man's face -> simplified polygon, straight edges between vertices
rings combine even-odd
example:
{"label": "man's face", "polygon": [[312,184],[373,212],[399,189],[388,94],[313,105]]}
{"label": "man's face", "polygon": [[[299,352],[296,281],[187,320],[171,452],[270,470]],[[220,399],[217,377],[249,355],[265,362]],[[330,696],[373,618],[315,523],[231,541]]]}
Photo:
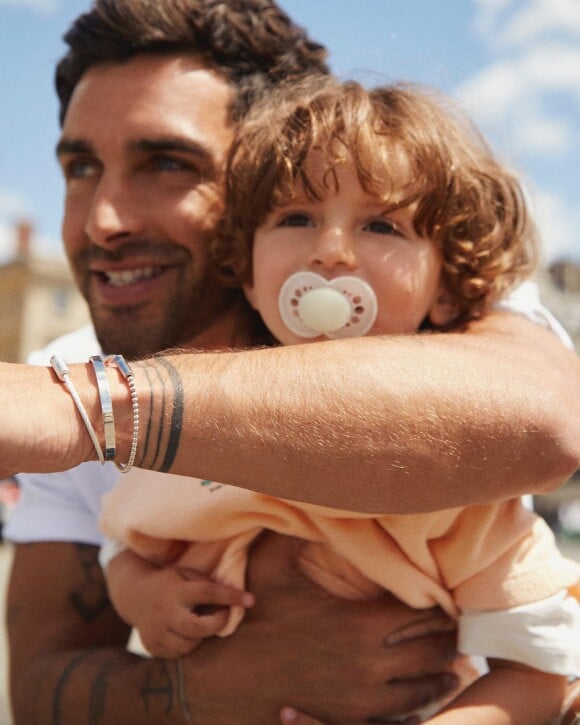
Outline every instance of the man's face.
{"label": "man's face", "polygon": [[179,344],[211,345],[230,344],[221,338],[222,314],[228,306],[228,295],[213,278],[208,251],[210,238],[223,209],[223,160],[233,134],[227,115],[232,91],[224,80],[190,56],[141,56],[126,63],[99,65],[86,72],[73,93],[57,151],[67,187],[63,226],[64,245],[78,284],[89,305],[103,351],[137,357]]}

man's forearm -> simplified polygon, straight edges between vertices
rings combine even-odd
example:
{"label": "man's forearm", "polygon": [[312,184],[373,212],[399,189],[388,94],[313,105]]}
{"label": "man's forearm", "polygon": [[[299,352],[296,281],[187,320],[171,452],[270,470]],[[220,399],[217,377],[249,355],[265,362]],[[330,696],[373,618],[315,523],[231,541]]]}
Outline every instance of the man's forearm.
{"label": "man's forearm", "polygon": [[43,656],[27,668],[26,675],[16,686],[13,697],[14,725],[67,725],[71,723],[86,723],[140,725],[163,723],[183,723],[185,719],[175,661],[142,658],[117,648],[71,651]]}
{"label": "man's forearm", "polygon": [[170,357],[165,362],[173,371],[158,371],[155,360],[144,368],[156,405],[164,395],[165,415],[155,416],[162,426],[150,428],[138,452],[144,466],[242,486],[279,497],[368,512],[414,512],[483,502],[554,488],[575,470],[580,460],[580,366],[578,359],[548,333],[524,321],[515,321],[525,331],[512,334],[508,317],[503,329],[479,327],[475,334],[377,338],[221,355]]}
{"label": "man's forearm", "polygon": [[184,722],[179,701],[175,665],[167,662],[141,658],[126,651],[129,629],[115,613],[108,599],[102,572],[97,560],[98,546],[59,542],[40,542],[15,545],[7,599],[7,628],[9,645],[11,702],[16,725],[67,725],[71,723],[99,723],[158,723],[164,717],[164,722]]}
{"label": "man's forearm", "polygon": [[[470,333],[362,339],[231,353],[205,353],[154,358],[134,365],[142,419],[137,458],[139,466],[237,485],[280,497],[371,513],[405,513],[432,510],[551,490],[573,473],[580,463],[580,362],[549,333],[523,320],[506,316],[478,323]],[[4,424],[0,440],[0,465],[7,474],[19,469],[46,470],[69,467],[96,456],[67,392],[42,378],[38,386],[27,386],[28,403],[15,409],[13,395],[5,391]],[[113,369],[110,374],[117,428],[119,461],[128,459],[132,429],[131,407],[126,386]],[[88,366],[71,366],[85,404],[101,438],[99,398]],[[11,368],[22,391],[23,374]]]}

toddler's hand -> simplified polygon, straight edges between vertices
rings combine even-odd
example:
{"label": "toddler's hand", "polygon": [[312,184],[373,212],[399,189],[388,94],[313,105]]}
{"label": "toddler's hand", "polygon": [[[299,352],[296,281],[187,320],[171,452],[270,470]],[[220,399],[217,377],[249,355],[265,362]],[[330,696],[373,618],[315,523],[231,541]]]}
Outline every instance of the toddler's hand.
{"label": "toddler's hand", "polygon": [[251,607],[254,603],[253,595],[227,585],[216,583],[200,572],[192,569],[176,566],[159,567],[145,560],[130,550],[124,550],[110,561],[105,572],[110,596],[117,611],[126,622],[137,629],[144,646],[154,656],[172,658],[191,653],[201,638],[209,637],[218,633],[226,624],[231,606]]}
{"label": "toddler's hand", "polygon": [[143,608],[135,624],[144,646],[152,655],[167,658],[173,658],[188,654],[198,645],[200,639],[216,635],[226,625],[230,606],[252,607],[254,603],[253,595],[227,585],[216,583],[198,571],[176,567],[170,567],[158,570],[151,576],[149,601]]}

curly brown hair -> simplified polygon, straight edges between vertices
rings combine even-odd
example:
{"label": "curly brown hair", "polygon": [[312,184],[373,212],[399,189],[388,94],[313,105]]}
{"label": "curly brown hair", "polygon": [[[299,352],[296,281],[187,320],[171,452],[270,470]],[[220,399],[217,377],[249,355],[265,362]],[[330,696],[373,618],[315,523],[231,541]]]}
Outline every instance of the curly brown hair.
{"label": "curly brown hair", "polygon": [[231,110],[232,120],[237,120],[247,111],[252,101],[266,90],[286,79],[299,77],[311,73],[328,73],[325,48],[309,38],[305,30],[295,25],[273,0],[95,0],[90,10],[77,18],[63,38],[70,49],[57,65],[55,83],[60,103],[60,121],[62,125],[74,88],[88,68],[106,62],[120,63],[143,53],[186,53],[198,55],[211,67],[222,73],[236,91]]}
{"label": "curly brown hair", "polygon": [[[337,187],[336,167],[352,160],[362,188],[394,210],[416,202],[413,224],[417,235],[432,240],[442,252],[443,281],[459,313],[454,325],[482,316],[493,303],[517,283],[532,274],[538,261],[536,233],[518,179],[497,161],[476,127],[444,96],[432,89],[401,83],[367,90],[357,83],[318,77],[285,86],[256,106],[242,124],[228,157],[226,217],[214,245],[214,254],[224,275],[237,284],[251,281],[251,265],[254,231],[274,208],[291,200],[299,189],[313,200]],[[411,182],[402,193],[396,177],[389,179],[389,158],[401,151],[410,164]],[[323,151],[327,168],[321,179],[308,177],[307,155],[315,148]]]}

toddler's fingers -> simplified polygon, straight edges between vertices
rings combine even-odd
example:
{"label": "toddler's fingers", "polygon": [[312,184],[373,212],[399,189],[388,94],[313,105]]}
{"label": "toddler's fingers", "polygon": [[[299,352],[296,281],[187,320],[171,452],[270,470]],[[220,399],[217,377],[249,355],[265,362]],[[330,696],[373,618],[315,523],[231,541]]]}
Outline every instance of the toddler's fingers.
{"label": "toddler's fingers", "polygon": [[212,607],[211,611],[200,615],[197,610],[185,614],[180,620],[178,626],[174,627],[174,631],[181,636],[189,639],[202,638],[216,635],[226,626],[230,611],[229,607],[224,607],[216,608]]}
{"label": "toddler's fingers", "polygon": [[227,585],[206,580],[202,581],[190,582],[184,585],[184,596],[189,606],[193,609],[198,605],[233,606],[252,607],[255,602],[254,595],[249,592],[243,591]]}

